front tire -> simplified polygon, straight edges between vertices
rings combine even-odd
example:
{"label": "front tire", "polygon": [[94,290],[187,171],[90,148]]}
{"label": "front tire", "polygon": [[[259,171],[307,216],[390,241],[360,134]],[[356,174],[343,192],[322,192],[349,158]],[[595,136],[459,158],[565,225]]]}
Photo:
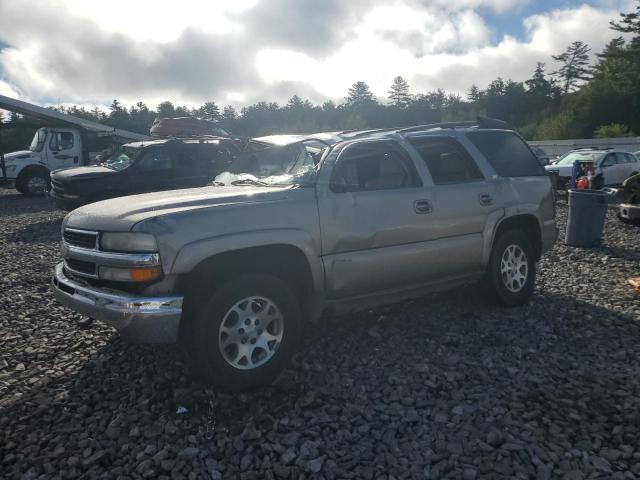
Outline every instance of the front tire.
{"label": "front tire", "polygon": [[244,274],[225,283],[208,298],[204,298],[194,317],[194,325],[191,334],[191,352],[195,368],[207,382],[227,390],[245,390],[266,386],[272,382],[289,361],[299,341],[301,329],[301,315],[299,302],[287,284],[278,278],[267,274]]}
{"label": "front tire", "polygon": [[16,189],[22,193],[31,196],[40,196],[45,194],[50,188],[50,178],[49,173],[41,169],[36,169],[34,170],[30,170],[19,177],[16,184]]}
{"label": "front tire", "polygon": [[499,235],[494,244],[484,282],[487,290],[494,301],[500,305],[512,307],[525,304],[532,294],[535,282],[536,272],[536,262],[530,240],[522,233],[511,229]]}

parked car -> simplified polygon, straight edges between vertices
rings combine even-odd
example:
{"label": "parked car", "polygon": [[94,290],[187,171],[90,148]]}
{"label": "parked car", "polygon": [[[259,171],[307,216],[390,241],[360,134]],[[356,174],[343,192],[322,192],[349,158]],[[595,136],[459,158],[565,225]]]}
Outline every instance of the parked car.
{"label": "parked car", "polygon": [[139,193],[203,186],[212,181],[215,176],[227,168],[242,148],[242,143],[238,140],[224,137],[200,139],[163,139],[125,144],[121,151],[103,164],[55,171],[51,175],[52,188],[50,194],[59,208],[70,210],[82,205],[110,198]]}
{"label": "parked car", "polygon": [[558,160],[555,164],[546,166],[545,169],[549,172],[557,173],[561,183],[566,185],[572,177],[573,167],[575,161],[593,164],[594,170],[595,183],[601,187],[605,186],[620,185],[628,177],[640,171],[640,163],[634,154],[619,150],[578,149],[567,153]]}
{"label": "parked car", "polygon": [[490,298],[503,305],[514,306],[526,303],[534,289],[536,262],[557,238],[551,182],[522,138],[511,130],[486,128],[481,124],[475,127],[450,125],[339,134],[279,140],[275,146],[240,155],[228,171],[219,174],[213,186],[124,197],[84,206],[68,214],[63,222],[62,262],[54,268],[53,289],[58,301],[76,311],[108,323],[131,341],[172,343],[181,340],[190,353],[196,370],[208,381],[228,389],[245,389],[270,383],[297,348],[304,325],[327,314],[344,313],[481,281]]}

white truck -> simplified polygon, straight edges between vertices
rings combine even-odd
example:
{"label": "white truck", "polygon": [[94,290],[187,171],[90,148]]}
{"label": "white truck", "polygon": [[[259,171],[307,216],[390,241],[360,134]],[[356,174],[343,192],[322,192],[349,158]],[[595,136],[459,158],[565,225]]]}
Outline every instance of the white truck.
{"label": "white truck", "polygon": [[113,148],[132,141],[144,141],[152,137],[122,130],[88,120],[82,119],[0,95],[0,108],[17,112],[56,126],[38,128],[28,149],[4,154],[0,146],[0,181],[6,185],[13,186],[21,193],[31,195],[44,194],[49,188],[51,171],[85,165],[89,165],[102,150]]}

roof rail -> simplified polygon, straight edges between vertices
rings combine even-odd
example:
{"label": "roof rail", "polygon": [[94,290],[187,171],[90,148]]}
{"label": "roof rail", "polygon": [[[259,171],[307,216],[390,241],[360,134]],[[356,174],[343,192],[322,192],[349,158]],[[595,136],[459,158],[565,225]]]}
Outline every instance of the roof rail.
{"label": "roof rail", "polygon": [[508,123],[501,120],[482,116],[478,116],[476,121],[467,121],[445,122],[408,127],[397,130],[398,133],[407,133],[436,128],[447,129],[477,127],[483,129],[507,129],[511,130],[512,128]]}
{"label": "roof rail", "polygon": [[594,150],[602,151],[609,150],[613,150],[616,148],[614,147],[603,147],[596,146],[592,147],[580,147],[572,149],[571,151],[575,151]]}
{"label": "roof rail", "polygon": [[462,121],[460,122],[448,122],[428,124],[419,125],[408,127],[402,128],[397,130],[398,133],[409,133],[424,130],[438,128],[447,129],[463,127],[469,127],[478,126],[478,122],[472,121]]}

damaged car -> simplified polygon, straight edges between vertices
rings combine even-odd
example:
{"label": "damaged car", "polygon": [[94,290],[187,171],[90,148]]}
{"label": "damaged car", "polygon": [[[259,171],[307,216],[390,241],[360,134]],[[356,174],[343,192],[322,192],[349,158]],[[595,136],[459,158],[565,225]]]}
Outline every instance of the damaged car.
{"label": "damaged car", "polygon": [[129,196],[86,205],[66,215],[62,227],[62,262],[56,266],[52,282],[56,300],[72,309],[111,325],[124,337],[133,342],[181,343],[190,355],[195,372],[210,383],[226,389],[241,390],[269,384],[285,366],[300,343],[305,326],[328,315],[342,314],[480,282],[490,298],[499,305],[514,306],[527,302],[534,288],[536,263],[557,239],[552,183],[521,136],[497,123],[479,121],[391,129],[296,136],[274,136],[255,139],[210,186]]}

